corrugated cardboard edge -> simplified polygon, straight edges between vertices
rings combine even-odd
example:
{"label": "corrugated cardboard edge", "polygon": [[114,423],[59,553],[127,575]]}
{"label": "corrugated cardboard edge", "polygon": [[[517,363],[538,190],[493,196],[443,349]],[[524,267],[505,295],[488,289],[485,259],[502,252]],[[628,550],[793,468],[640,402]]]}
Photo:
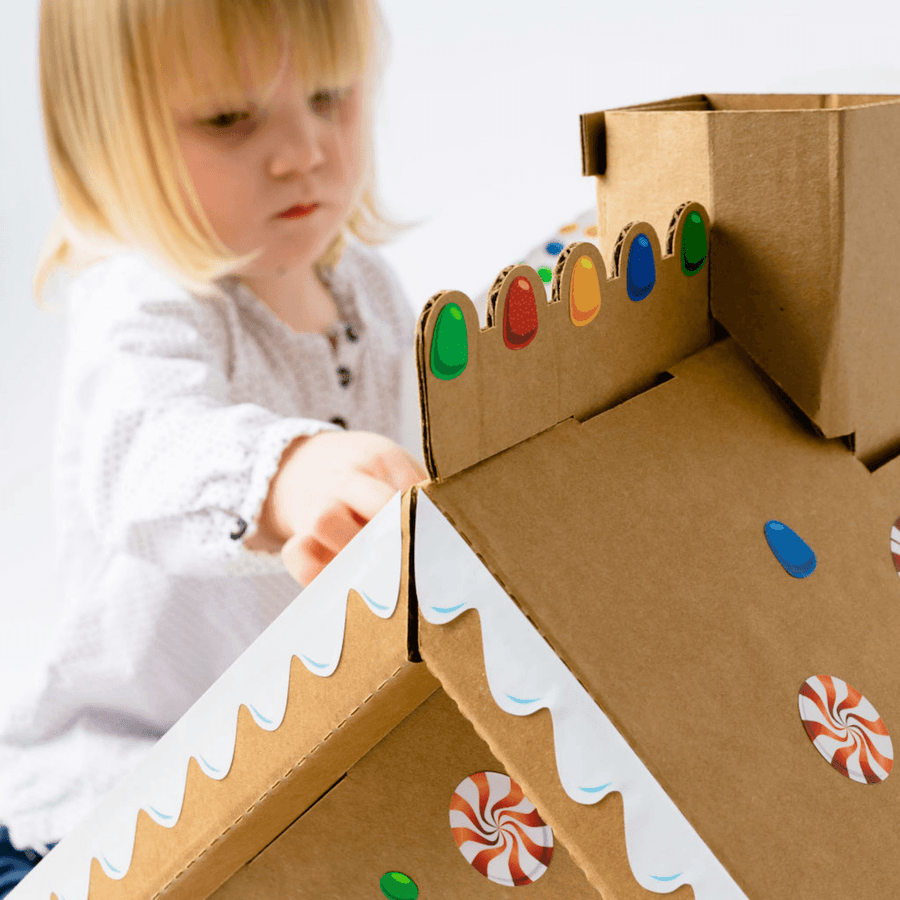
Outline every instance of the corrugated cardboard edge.
{"label": "corrugated cardboard edge", "polygon": [[134,853],[127,874],[120,880],[109,879],[96,859],[92,861],[89,900],[113,898],[196,900],[207,897],[325,794],[351,767],[439,686],[425,666],[409,661],[408,559],[412,491],[402,497],[403,565],[398,606],[394,615],[376,626],[361,596],[350,590],[343,653],[336,672],[326,679],[310,673],[294,656],[291,665],[287,707],[282,725],[270,733],[258,727],[246,707],[240,707],[233,764],[227,776],[219,782],[204,775],[194,759],[190,761],[181,816],[171,829],[157,824],[142,810],[138,816]]}

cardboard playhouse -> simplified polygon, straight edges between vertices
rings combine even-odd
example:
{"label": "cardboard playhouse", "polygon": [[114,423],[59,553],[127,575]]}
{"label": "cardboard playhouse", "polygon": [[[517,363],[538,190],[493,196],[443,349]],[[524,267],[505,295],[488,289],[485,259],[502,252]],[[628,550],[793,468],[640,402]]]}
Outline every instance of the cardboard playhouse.
{"label": "cardboard playhouse", "polygon": [[394,499],[205,694],[81,827],[65,838],[10,896],[58,900],[308,898],[592,898],[634,900],[662,895],[701,900],[886,900],[900,896],[900,776],[889,777],[900,726],[900,460],[900,97],[704,95],[582,116],[584,173],[598,179],[597,242],[568,231],[568,245],[547,246],[550,296],[535,265],[504,268],[490,293],[485,329],[466,294],[443,291],[425,305],[416,335],[427,482]]}

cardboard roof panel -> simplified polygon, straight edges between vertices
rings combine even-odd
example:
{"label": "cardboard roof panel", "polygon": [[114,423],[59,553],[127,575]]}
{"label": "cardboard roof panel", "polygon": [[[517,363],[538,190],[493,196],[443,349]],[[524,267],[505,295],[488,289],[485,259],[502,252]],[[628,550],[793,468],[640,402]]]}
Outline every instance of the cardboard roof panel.
{"label": "cardboard roof panel", "polygon": [[16,889],[17,896],[77,900],[165,896],[174,900],[204,898],[300,815],[378,741],[436,688],[426,667],[411,662],[407,577],[409,498],[397,495],[342,552],[339,565],[328,567],[256,640],[152,749],[140,765],[116,786],[81,826],[70,832]]}
{"label": "cardboard roof panel", "polygon": [[[892,823],[900,812],[900,781],[860,786],[837,774],[819,757],[804,730],[797,709],[799,687],[810,676],[831,673],[863,691],[887,723],[900,723],[900,670],[890,664],[900,633],[900,586],[887,544],[891,525],[868,472],[839,442],[824,442],[798,424],[731,339],[712,346],[673,368],[674,379],[584,423],[569,421],[425,492],[451,520],[613,722],[749,897],[835,898],[900,886],[891,848]],[[796,580],[781,569],[764,540],[763,525],[774,518],[791,526],[812,546],[820,562],[812,577]],[[562,532],[547,527],[550,522],[566,522]],[[853,598],[865,598],[863,614]]]}

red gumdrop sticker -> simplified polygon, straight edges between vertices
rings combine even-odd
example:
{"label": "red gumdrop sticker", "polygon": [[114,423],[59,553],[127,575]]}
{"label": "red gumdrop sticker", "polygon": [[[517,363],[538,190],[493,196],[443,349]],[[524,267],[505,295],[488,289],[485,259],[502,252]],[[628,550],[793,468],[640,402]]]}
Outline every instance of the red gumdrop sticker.
{"label": "red gumdrop sticker", "polygon": [[533,286],[525,276],[515,278],[507,293],[505,304],[503,335],[504,341],[508,349],[521,349],[528,345],[536,335],[538,326],[537,302]]}

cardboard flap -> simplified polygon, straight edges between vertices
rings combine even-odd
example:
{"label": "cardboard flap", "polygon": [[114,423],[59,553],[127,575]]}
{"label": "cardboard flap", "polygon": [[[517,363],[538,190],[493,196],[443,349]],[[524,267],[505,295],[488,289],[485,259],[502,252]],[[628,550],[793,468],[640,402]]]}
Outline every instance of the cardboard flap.
{"label": "cardboard flap", "polygon": [[709,94],[592,113],[582,117],[582,152],[585,170],[597,176],[599,246],[604,256],[612,248],[620,222],[640,216],[659,229],[675,202],[687,195],[704,204],[715,224],[710,290],[712,314],[827,438],[844,437],[871,470],[900,452],[900,394],[896,391],[900,329],[900,256],[883,252],[900,238],[900,168],[895,163],[900,140],[900,97],[878,94]]}
{"label": "cardboard flap", "polygon": [[528,266],[510,266],[500,272],[489,295],[486,327],[481,330],[472,301],[460,291],[444,291],[432,297],[421,313],[417,331],[417,357],[425,459],[431,477],[442,480],[572,417],[585,419],[651,386],[666,367],[710,343],[711,333],[708,305],[709,217],[701,204],[690,202],[677,206],[661,239],[647,221],[632,222],[619,232],[609,270],[596,246],[588,242],[571,243],[560,255],[553,274],[550,301],[537,271]]}
{"label": "cardboard flap", "polygon": [[[802,428],[733,339],[717,343],[673,367],[673,379],[583,424],[571,420],[442,484],[429,485],[426,492],[619,729],[685,816],[750,897],[832,898],[893,896],[900,892],[893,824],[900,813],[900,783],[895,774],[878,784],[854,783],[822,759],[806,734],[798,707],[798,691],[810,676],[834,675],[858,689],[877,709],[895,742],[900,731],[900,671],[895,662],[900,632],[900,588],[888,538],[900,508],[879,492],[898,482],[895,465],[874,477],[837,441],[826,441]],[[816,555],[815,569],[793,577],[768,544],[764,526],[773,519],[792,527]]]}

